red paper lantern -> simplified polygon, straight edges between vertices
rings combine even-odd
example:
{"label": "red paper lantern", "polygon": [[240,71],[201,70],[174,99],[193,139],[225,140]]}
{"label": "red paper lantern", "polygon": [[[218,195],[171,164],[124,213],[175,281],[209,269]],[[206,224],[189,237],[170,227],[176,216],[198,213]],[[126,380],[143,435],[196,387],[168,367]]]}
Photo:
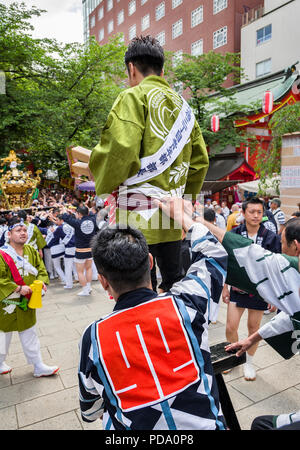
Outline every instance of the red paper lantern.
{"label": "red paper lantern", "polygon": [[217,115],[213,115],[211,119],[211,130],[214,132],[218,132],[219,130],[219,116]]}
{"label": "red paper lantern", "polygon": [[270,114],[271,113],[273,109],[274,97],[272,92],[270,91],[266,91],[264,94],[262,105],[262,109],[263,113],[268,114]]}

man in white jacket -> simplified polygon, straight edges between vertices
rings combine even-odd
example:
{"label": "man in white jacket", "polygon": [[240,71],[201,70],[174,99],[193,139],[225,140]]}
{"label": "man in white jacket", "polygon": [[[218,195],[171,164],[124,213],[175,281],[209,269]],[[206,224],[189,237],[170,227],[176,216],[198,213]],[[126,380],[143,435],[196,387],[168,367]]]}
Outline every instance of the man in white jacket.
{"label": "man in white jacket", "polygon": [[[227,346],[226,351],[237,350],[236,356],[240,356],[254,344],[263,339],[267,342],[286,359],[300,353],[300,219],[290,219],[285,225],[282,232],[282,254],[272,253],[255,244],[248,243],[246,238],[231,233],[227,233],[211,224],[203,222],[218,239],[228,253],[228,278],[234,277],[237,283],[243,283],[238,287],[254,289],[261,297],[280,309],[280,313],[253,334],[245,339]],[[251,425],[251,430],[273,430],[277,429],[300,430],[300,410],[290,414],[266,415],[256,417]]]}

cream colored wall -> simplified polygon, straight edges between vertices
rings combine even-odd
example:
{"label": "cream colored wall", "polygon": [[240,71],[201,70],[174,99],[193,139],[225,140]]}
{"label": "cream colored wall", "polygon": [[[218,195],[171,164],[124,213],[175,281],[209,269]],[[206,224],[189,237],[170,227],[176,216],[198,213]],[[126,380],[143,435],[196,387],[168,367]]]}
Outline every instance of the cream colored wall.
{"label": "cream colored wall", "polygon": [[[299,23],[300,13],[300,1],[296,0],[266,15],[246,26],[241,29],[241,66],[245,71],[245,76],[242,81],[243,82],[256,79],[256,63],[272,58],[272,73],[282,70],[300,60],[300,27]],[[258,46],[256,44],[256,31],[272,23],[272,39]],[[269,3],[283,3],[283,1],[277,0],[270,0]]]}
{"label": "cream colored wall", "polygon": [[265,13],[269,12],[289,2],[289,0],[264,0],[264,7]]}
{"label": "cream colored wall", "polygon": [[300,132],[284,135],[282,141],[281,164],[281,185],[280,189],[281,209],[286,214],[286,218],[290,218],[292,213],[298,210],[298,204],[300,201]]}

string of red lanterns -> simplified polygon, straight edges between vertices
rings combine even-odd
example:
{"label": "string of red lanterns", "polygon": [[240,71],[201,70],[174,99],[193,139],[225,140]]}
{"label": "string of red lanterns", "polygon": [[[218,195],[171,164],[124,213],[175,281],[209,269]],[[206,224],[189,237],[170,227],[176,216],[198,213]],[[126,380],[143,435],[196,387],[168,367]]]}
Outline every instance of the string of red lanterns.
{"label": "string of red lanterns", "polygon": [[[272,92],[268,90],[264,94],[262,102],[262,110],[264,114],[270,114],[273,110],[274,100],[274,96]],[[214,114],[211,118],[211,130],[215,133],[219,131],[220,127],[220,122],[218,114]]]}
{"label": "string of red lanterns", "polygon": [[274,96],[272,92],[270,91],[266,91],[264,94],[263,100],[262,103],[262,109],[263,113],[268,114],[272,113],[274,101]]}
{"label": "string of red lanterns", "polygon": [[211,130],[214,132],[218,132],[219,130],[220,125],[219,122],[220,122],[219,120],[219,116],[215,114],[211,118]]}

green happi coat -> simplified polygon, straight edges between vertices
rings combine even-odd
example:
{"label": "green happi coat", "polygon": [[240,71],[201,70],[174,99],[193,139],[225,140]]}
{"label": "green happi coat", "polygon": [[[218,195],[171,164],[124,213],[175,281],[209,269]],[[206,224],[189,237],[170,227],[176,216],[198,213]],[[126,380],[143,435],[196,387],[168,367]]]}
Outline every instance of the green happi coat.
{"label": "green happi coat", "polygon": [[[173,91],[162,77],[154,76],[148,76],[140,84],[121,93],[116,100],[110,112],[105,126],[101,135],[101,141],[92,151],[89,166],[95,180],[96,192],[98,196],[107,196],[120,186],[119,195],[123,196],[124,188],[129,193],[138,193],[147,197],[158,198],[168,195],[182,196],[187,194],[195,198],[200,192],[208,167],[208,155],[200,128],[186,102],[177,93]],[[161,211],[156,208],[146,214],[134,211],[129,212],[123,209],[117,209],[117,221],[134,226],[142,230],[149,244],[181,240],[181,229],[171,221],[163,222]],[[181,151],[177,154],[180,141],[184,145]],[[147,179],[137,178],[141,175],[149,177]],[[176,158],[169,166],[172,156]],[[147,161],[144,167],[140,161]],[[184,110],[187,114],[181,119]],[[186,133],[185,138],[180,139]]]}
{"label": "green happi coat", "polygon": [[[13,279],[10,269],[3,259],[2,255],[0,255],[0,331],[8,332],[15,331],[23,331],[33,326],[36,322],[36,310],[29,308],[25,311],[9,301],[15,301],[19,302],[21,299],[14,292],[17,286]],[[32,284],[34,280],[40,280],[47,284],[49,283],[48,273],[38,252],[31,245],[25,244],[24,247],[24,259],[28,261],[38,272],[36,276],[28,272],[24,263],[13,258],[21,276],[26,284],[28,285]],[[5,245],[0,249],[5,251]]]}
{"label": "green happi coat", "polygon": [[38,227],[34,224],[32,223],[24,222],[27,227],[28,231],[28,239],[27,243],[31,245],[36,249],[40,250],[44,248],[47,245],[45,240],[41,232]]}

